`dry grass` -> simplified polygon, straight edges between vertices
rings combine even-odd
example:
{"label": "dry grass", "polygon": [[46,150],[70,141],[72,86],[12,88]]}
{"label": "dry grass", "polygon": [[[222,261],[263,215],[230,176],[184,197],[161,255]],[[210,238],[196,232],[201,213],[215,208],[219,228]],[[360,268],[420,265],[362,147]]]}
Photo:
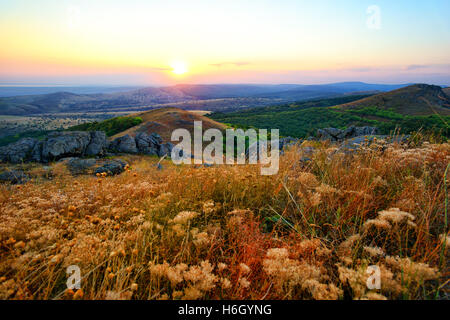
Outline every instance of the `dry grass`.
{"label": "dry grass", "polygon": [[[166,160],[162,171],[155,168],[157,159],[134,157],[128,159],[132,165],[128,171],[116,177],[70,177],[63,164],[54,164],[54,180],[34,181],[21,186],[0,186],[0,299],[328,299],[427,299],[436,297],[448,278],[447,265],[449,238],[446,218],[444,173],[449,162],[450,144],[425,144],[415,149],[404,149],[398,146],[384,146],[380,145],[351,156],[337,154],[328,145],[319,145],[312,161],[307,164],[300,164],[301,152],[294,150],[281,157],[280,172],[275,176],[261,176],[258,166],[223,166],[213,167],[175,166]],[[83,278],[81,291],[66,290],[66,267],[73,264],[80,266]],[[365,267],[376,263],[381,269],[381,290],[367,290]]]}

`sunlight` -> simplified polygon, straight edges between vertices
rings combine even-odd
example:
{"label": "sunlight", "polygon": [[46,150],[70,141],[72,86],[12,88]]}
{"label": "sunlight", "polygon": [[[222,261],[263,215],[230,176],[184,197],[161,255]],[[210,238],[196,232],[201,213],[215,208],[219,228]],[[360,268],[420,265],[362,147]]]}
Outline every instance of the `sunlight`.
{"label": "sunlight", "polygon": [[175,61],[171,63],[170,67],[172,68],[172,72],[178,75],[180,75],[186,73],[188,70],[186,65],[187,64],[181,61]]}

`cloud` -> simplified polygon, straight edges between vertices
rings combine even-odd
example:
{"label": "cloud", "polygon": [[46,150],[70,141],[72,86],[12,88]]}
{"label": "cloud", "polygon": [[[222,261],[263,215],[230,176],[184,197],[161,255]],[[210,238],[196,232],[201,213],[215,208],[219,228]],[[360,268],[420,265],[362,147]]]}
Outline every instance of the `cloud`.
{"label": "cloud", "polygon": [[410,71],[415,70],[428,69],[443,70],[448,69],[450,68],[450,64],[426,64],[422,65],[418,64],[413,64],[405,67],[405,70]]}
{"label": "cloud", "polygon": [[229,65],[233,66],[237,66],[238,67],[251,64],[252,63],[246,62],[222,62],[218,63],[211,64],[209,65],[217,67],[219,68],[223,66]]}
{"label": "cloud", "polygon": [[344,71],[357,72],[368,72],[375,71],[378,69],[371,67],[354,67],[356,68],[352,68],[344,69]]}
{"label": "cloud", "polygon": [[152,67],[148,69],[151,69],[149,70],[158,71],[170,71],[173,69],[169,67]]}
{"label": "cloud", "polygon": [[416,70],[421,69],[433,67],[430,65],[418,65],[412,64],[414,65],[410,65],[406,67],[406,70]]}

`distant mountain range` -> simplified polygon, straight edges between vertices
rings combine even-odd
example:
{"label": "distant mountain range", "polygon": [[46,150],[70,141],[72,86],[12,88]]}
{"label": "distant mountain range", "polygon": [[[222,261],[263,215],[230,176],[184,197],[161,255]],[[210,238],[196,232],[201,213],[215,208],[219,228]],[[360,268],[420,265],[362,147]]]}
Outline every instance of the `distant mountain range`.
{"label": "distant mountain range", "polygon": [[176,106],[183,109],[205,109],[215,111],[234,110],[242,108],[254,107],[313,99],[342,96],[362,93],[373,94],[397,89],[407,86],[402,85],[368,84],[360,82],[346,82],[340,83],[317,85],[262,85],[240,84],[196,85],[178,85],[166,87],[155,87],[143,88],[119,92],[82,94],[70,92],[60,92],[36,95],[30,95],[7,97],[0,98],[0,115],[25,115],[70,112],[134,111],[146,110],[163,106]]}

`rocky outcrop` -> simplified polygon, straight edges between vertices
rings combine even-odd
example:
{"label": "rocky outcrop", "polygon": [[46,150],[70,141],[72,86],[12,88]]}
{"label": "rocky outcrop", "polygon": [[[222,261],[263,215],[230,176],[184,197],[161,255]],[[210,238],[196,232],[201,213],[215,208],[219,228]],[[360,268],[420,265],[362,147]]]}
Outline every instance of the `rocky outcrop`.
{"label": "rocky outcrop", "polygon": [[119,159],[116,159],[112,160],[108,160],[101,166],[95,169],[94,174],[98,174],[105,173],[109,175],[116,175],[121,173],[126,170],[125,169],[127,163]]}
{"label": "rocky outcrop", "polygon": [[97,163],[96,159],[85,159],[73,158],[67,161],[67,167],[71,173],[72,175],[89,174],[93,172],[95,167]]}
{"label": "rocky outcrop", "polygon": [[342,141],[346,139],[354,138],[359,136],[374,135],[378,134],[378,128],[374,127],[364,126],[366,127],[358,127],[352,126],[344,130],[339,129],[335,128],[329,128],[321,129],[317,130],[317,137],[319,140]]}
{"label": "rocky outcrop", "polygon": [[168,142],[167,143],[161,144],[159,149],[158,152],[158,156],[160,157],[167,156],[165,155],[170,156],[173,148],[174,147],[172,143]]}
{"label": "rocky outcrop", "polygon": [[119,159],[87,159],[74,158],[67,160],[67,167],[73,176],[74,175],[89,174],[106,173],[109,175],[114,175],[119,174],[125,170],[127,163]]}
{"label": "rocky outcrop", "polygon": [[[278,147],[280,151],[281,154],[283,154],[284,150],[292,146],[299,144],[302,140],[300,139],[290,137],[286,137],[284,138],[280,138],[278,141]],[[257,157],[254,159],[259,159],[259,146],[258,142],[254,142],[252,145],[247,148],[245,153],[246,157],[246,158],[253,157]],[[270,148],[271,143],[270,139],[269,141],[268,139],[267,144]]]}
{"label": "rocky outcrop", "polygon": [[43,143],[42,148],[41,159],[45,162],[59,159],[65,157],[76,156],[80,156],[85,155],[86,150],[89,144],[90,144],[91,136],[89,132],[83,132],[57,132],[49,134]]}
{"label": "rocky outcrop", "polygon": [[136,145],[139,153],[151,155],[158,155],[162,141],[162,139],[158,134],[154,133],[153,132],[150,136],[146,133],[142,132],[137,134],[135,138],[136,142]]}
{"label": "rocky outcrop", "polygon": [[136,140],[134,138],[127,134],[127,135],[119,137],[110,142],[109,146],[108,147],[108,151],[115,153],[127,153],[134,154],[138,153],[138,149],[136,144]]}
{"label": "rocky outcrop", "polygon": [[105,132],[101,131],[92,131],[94,132],[90,132],[90,142],[86,149],[85,154],[89,156],[97,156],[102,155],[106,152],[107,144],[107,140]]}
{"label": "rocky outcrop", "polygon": [[42,142],[32,138],[24,138],[16,142],[0,148],[0,160],[4,162],[19,163],[32,161],[39,162],[47,162],[61,159],[66,157],[93,156],[101,156],[105,153],[107,144],[106,140],[106,136],[104,132],[97,131],[93,132],[81,132],[76,131],[72,132],[56,132],[50,133]]}
{"label": "rocky outcrop", "polygon": [[4,162],[8,162],[17,164],[28,161],[32,157],[33,151],[35,146],[38,141],[32,138],[24,138],[16,142],[0,148],[0,160]]}
{"label": "rocky outcrop", "polygon": [[76,131],[65,131],[61,132],[54,132],[48,135],[42,142],[32,138],[24,138],[16,142],[0,148],[0,162],[19,163],[32,161],[45,163],[71,157],[100,157],[118,153],[155,155],[159,156],[170,155],[173,148],[173,143],[162,143],[162,138],[156,133],[149,134],[145,133],[139,133],[134,137],[127,135],[119,137],[108,143],[106,135],[103,131],[94,131],[90,132]]}
{"label": "rocky outcrop", "polygon": [[12,170],[8,171],[6,171],[2,173],[0,173],[0,183],[20,184],[27,182],[29,180],[29,176],[22,171]]}

